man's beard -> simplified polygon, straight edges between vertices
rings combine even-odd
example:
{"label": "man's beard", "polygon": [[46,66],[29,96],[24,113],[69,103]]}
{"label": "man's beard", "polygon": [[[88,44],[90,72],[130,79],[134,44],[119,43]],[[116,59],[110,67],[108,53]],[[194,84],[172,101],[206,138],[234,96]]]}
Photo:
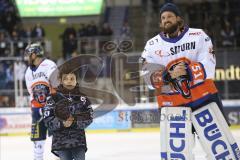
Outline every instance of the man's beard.
{"label": "man's beard", "polygon": [[167,24],[164,25],[163,29],[164,33],[168,34],[172,34],[176,32],[178,28],[178,26],[179,26],[177,22],[176,23],[172,23],[168,24],[167,28],[165,25]]}

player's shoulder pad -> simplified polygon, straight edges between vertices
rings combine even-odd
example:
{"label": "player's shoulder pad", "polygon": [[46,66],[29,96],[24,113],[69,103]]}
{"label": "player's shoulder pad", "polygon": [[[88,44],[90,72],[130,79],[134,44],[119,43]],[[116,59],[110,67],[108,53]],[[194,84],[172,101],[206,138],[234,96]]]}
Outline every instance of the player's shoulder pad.
{"label": "player's shoulder pad", "polygon": [[207,35],[203,29],[195,28],[189,28],[189,32],[188,30],[189,34],[189,36],[194,35],[194,36],[198,36],[204,39],[205,42],[207,42],[211,40],[211,38]]}
{"label": "player's shoulder pad", "polygon": [[45,66],[56,66],[56,63],[53,61],[49,59],[45,59],[40,65]]}
{"label": "player's shoulder pad", "polygon": [[51,71],[50,72],[57,69],[57,67],[56,63],[49,59],[45,59],[44,62],[43,64],[42,62],[42,66],[44,66],[48,67],[49,70],[47,71]]}
{"label": "player's shoulder pad", "polygon": [[188,33],[189,36],[200,36],[204,34],[205,34],[203,30],[198,28],[189,28]]}
{"label": "player's shoulder pad", "polygon": [[159,34],[155,36],[148,40],[146,44],[145,48],[148,47],[149,47],[159,42],[160,41],[159,36]]}
{"label": "player's shoulder pad", "polygon": [[206,34],[204,30],[199,28],[189,28],[188,32],[190,36],[191,35],[197,35],[195,36],[199,35],[203,35]]}

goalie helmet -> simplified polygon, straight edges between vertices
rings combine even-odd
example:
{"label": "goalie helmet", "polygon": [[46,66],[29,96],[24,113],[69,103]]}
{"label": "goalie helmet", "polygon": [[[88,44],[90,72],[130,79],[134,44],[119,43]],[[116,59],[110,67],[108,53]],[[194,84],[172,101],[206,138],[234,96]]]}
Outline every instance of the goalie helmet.
{"label": "goalie helmet", "polygon": [[29,56],[34,53],[38,56],[44,56],[44,51],[42,46],[38,43],[35,43],[28,45],[25,50],[25,55],[28,56]]}

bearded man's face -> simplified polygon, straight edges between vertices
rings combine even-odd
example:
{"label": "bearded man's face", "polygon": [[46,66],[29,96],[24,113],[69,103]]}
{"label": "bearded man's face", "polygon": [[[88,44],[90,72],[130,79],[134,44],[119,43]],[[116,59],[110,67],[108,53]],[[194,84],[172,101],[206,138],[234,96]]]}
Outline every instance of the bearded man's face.
{"label": "bearded man's face", "polygon": [[162,13],[160,19],[161,17],[161,23],[163,30],[164,33],[171,34],[175,32],[177,30],[178,26],[177,17],[174,13],[169,11],[166,11]]}

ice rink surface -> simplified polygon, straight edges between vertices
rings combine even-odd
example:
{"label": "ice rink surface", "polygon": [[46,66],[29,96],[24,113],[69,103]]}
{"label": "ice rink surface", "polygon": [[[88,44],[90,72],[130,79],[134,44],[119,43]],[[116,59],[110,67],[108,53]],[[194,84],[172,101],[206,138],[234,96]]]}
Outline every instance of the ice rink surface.
{"label": "ice rink surface", "polygon": [[[159,133],[155,132],[147,132],[143,133],[131,132],[122,132],[118,133],[87,134],[88,150],[86,156],[86,160],[160,160],[160,138]],[[27,136],[12,136],[6,137],[2,136],[4,137],[0,137],[0,160],[32,160],[32,144]],[[45,150],[45,160],[56,160],[57,158],[50,152],[51,144],[51,137],[46,141]],[[195,146],[194,153],[196,153],[196,160],[204,160],[204,153],[198,141]],[[240,130],[232,130],[232,133],[240,146]]]}

